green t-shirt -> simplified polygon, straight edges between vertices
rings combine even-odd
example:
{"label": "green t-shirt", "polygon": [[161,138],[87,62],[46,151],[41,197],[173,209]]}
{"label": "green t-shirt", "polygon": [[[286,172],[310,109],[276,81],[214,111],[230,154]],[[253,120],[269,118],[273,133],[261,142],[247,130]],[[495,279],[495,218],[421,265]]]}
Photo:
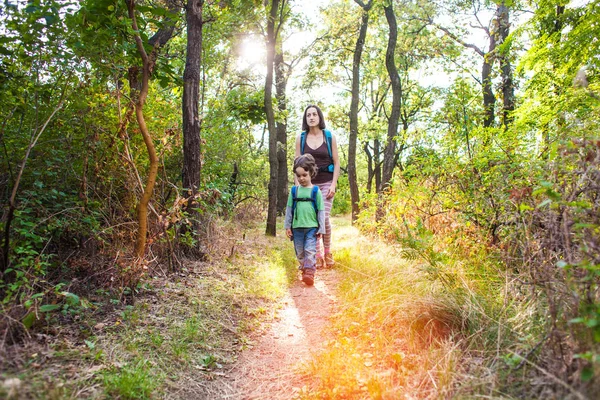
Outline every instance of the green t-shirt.
{"label": "green t-shirt", "polygon": [[[291,228],[310,228],[319,226],[316,212],[315,212],[312,201],[297,201]],[[296,197],[297,199],[304,198],[311,199],[312,187],[309,188],[298,186]],[[322,194],[318,189],[316,197],[317,208],[319,211],[324,210],[324,204]],[[291,208],[293,205],[292,191],[290,190],[287,206]]]}

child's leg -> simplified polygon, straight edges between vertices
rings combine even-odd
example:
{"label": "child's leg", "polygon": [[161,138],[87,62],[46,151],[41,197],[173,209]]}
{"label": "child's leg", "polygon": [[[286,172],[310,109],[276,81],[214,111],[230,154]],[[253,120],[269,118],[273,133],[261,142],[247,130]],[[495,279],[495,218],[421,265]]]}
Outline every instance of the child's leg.
{"label": "child's leg", "polygon": [[316,270],[316,259],[317,237],[316,238],[317,229],[312,227],[311,229],[307,229],[304,240],[304,269]]}
{"label": "child's leg", "polygon": [[304,269],[304,262],[305,258],[304,243],[305,230],[300,228],[293,229],[293,241],[295,253],[300,266],[300,269]]}
{"label": "child's leg", "polygon": [[317,239],[316,235],[317,231],[317,228],[312,228],[306,230],[304,241],[304,267],[302,275],[302,280],[306,285],[311,286],[314,284],[314,277],[316,270],[316,245]]}

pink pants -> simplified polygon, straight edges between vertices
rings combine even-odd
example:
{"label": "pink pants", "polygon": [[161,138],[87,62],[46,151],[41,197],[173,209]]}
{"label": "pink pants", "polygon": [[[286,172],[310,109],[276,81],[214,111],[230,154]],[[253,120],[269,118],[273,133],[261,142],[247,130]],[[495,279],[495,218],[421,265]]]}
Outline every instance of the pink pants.
{"label": "pink pants", "polygon": [[[322,257],[324,253],[331,253],[331,234],[330,213],[332,206],[333,201],[333,197],[329,199],[326,197],[330,187],[332,181],[316,184],[320,189],[322,193],[324,202],[325,212],[325,223],[326,233],[322,237],[322,245],[321,240],[317,240],[317,257]],[[324,248],[324,251],[320,249]]]}

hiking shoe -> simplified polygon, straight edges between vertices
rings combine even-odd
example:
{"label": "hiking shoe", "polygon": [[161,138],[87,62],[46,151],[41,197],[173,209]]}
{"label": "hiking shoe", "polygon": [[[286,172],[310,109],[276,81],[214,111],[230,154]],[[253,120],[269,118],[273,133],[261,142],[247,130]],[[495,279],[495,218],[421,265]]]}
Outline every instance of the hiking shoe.
{"label": "hiking shoe", "polygon": [[316,267],[317,269],[321,269],[321,268],[325,267],[325,259],[324,261],[323,257],[317,256],[316,259]]}
{"label": "hiking shoe", "polygon": [[335,264],[332,253],[325,253],[325,264],[327,268],[332,268]]}
{"label": "hiking shoe", "polygon": [[302,281],[308,286],[312,286],[314,283],[314,270],[310,269],[305,269],[302,274]]}

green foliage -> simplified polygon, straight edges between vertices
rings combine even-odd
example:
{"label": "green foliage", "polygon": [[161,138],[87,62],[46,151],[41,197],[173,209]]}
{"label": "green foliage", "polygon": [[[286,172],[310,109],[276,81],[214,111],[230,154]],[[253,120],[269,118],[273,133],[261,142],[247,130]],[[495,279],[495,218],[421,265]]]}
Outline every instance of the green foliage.
{"label": "green foliage", "polygon": [[120,368],[116,367],[104,373],[102,378],[107,395],[111,397],[117,397],[125,399],[150,399],[155,392],[156,388],[159,387],[164,376],[156,371],[152,375],[150,372],[152,369],[147,360],[142,359],[137,359],[125,365]]}
{"label": "green foliage", "polygon": [[347,179],[339,178],[336,188],[336,192],[331,211],[331,215],[339,215],[348,214],[351,210],[351,204],[349,184]]}
{"label": "green foliage", "polygon": [[[457,264],[470,264],[469,272],[491,282],[498,297],[503,275],[515,277],[511,284],[507,277],[504,290],[515,294],[514,313],[530,307],[527,330],[511,316],[505,323],[521,344],[483,342],[497,347],[506,345],[504,361],[516,370],[530,365],[527,358],[539,357],[535,362],[550,365],[558,356],[559,341],[554,335],[559,332],[572,338],[571,351],[578,355],[565,362],[566,368],[586,383],[580,387],[592,397],[597,393],[592,387],[598,375],[598,291],[599,283],[597,250],[599,238],[597,187],[598,141],[598,104],[597,62],[587,51],[594,51],[596,43],[587,46],[582,43],[595,35],[597,20],[588,13],[599,4],[595,2],[561,11],[553,2],[541,4],[534,18],[535,43],[519,67],[530,74],[512,123],[506,129],[482,128],[482,113],[477,89],[465,79],[458,79],[445,91],[444,102],[423,142],[411,149],[392,190],[383,197],[364,196],[364,208],[358,222],[361,229],[401,243],[404,257],[424,264],[422,270],[462,302],[485,286],[459,290],[461,279],[456,273]],[[489,312],[497,308],[497,299],[483,295],[478,301]],[[504,384],[508,389],[517,377],[508,375]],[[536,351],[538,344],[547,340],[546,351]],[[539,297],[532,301],[530,286]],[[385,216],[377,215],[378,208],[385,210]],[[489,243],[490,250],[483,248],[480,243]]]}

